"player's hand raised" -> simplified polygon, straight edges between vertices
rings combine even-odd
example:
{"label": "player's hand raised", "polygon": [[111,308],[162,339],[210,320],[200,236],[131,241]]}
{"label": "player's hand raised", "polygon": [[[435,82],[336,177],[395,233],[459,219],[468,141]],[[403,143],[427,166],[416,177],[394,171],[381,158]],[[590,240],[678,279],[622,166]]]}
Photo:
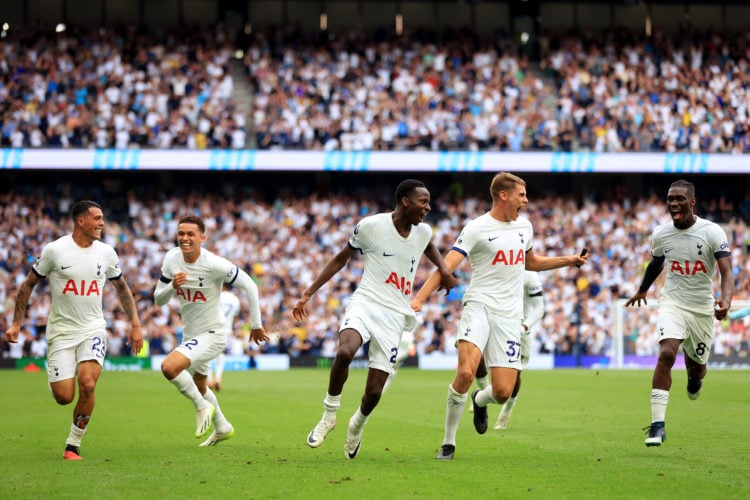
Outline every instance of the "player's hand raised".
{"label": "player's hand raised", "polygon": [[256,344],[260,344],[262,342],[270,340],[266,333],[264,328],[262,327],[251,329],[250,334],[250,339],[256,342]]}
{"label": "player's hand raised", "polygon": [[295,320],[299,321],[303,321],[307,317],[307,313],[304,307],[309,300],[309,296],[303,295],[303,297],[298,300],[293,309],[292,313]]}

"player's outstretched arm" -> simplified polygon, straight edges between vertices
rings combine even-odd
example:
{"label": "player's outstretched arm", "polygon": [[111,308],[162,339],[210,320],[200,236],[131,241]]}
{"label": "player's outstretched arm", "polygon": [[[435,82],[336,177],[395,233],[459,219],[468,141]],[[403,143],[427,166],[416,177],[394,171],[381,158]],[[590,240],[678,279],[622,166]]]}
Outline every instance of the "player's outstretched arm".
{"label": "player's outstretched arm", "polygon": [[315,292],[332,278],[337,273],[342,269],[354,254],[356,249],[347,244],[340,252],[329,261],[319,275],[307,289],[305,289],[293,308],[293,317],[298,321],[304,320],[307,316],[307,312],[304,307]]}
{"label": "player's outstretched arm", "polygon": [[580,267],[586,264],[589,258],[588,252],[583,252],[571,255],[555,257],[551,257],[536,255],[532,248],[526,254],[525,269],[531,271],[544,271],[566,267],[570,267],[575,266]]}
{"label": "player's outstretched arm", "polygon": [[124,313],[131,323],[131,328],[128,334],[127,345],[130,345],[132,354],[135,355],[140,352],[143,346],[143,336],[141,323],[139,319],[134,299],[131,291],[124,277],[120,276],[118,279],[111,280],[117,292],[118,298],[123,308]]}
{"label": "player's outstretched arm", "polygon": [[[435,270],[413,298],[411,302],[411,306],[414,311],[419,312],[429,295],[441,285],[442,276],[439,270]],[[450,250],[444,260],[445,266],[451,277],[453,272],[464,259],[464,254],[454,250]]]}
{"label": "player's outstretched arm", "polygon": [[31,271],[24,280],[19,288],[16,296],[13,320],[10,326],[4,334],[2,339],[10,343],[16,343],[20,333],[21,325],[26,314],[26,310],[34,287],[42,280],[35,272]]}
{"label": "player's outstretched arm", "polygon": [[438,290],[445,290],[446,296],[452,288],[456,286],[457,282],[456,278],[448,268],[434,243],[431,240],[424,253],[432,263],[436,265],[440,278]]}
{"label": "player's outstretched arm", "polygon": [[262,322],[260,306],[259,291],[257,286],[250,276],[242,270],[238,268],[238,274],[235,280],[234,285],[245,292],[249,307],[250,313],[250,324],[251,328],[250,335],[250,339],[255,341],[259,346],[261,342],[269,340],[263,327]]}
{"label": "player's outstretched arm", "polygon": [[647,304],[646,296],[649,288],[658,277],[664,268],[665,258],[664,256],[659,257],[653,256],[646,268],[642,282],[636,294],[634,294],[625,304],[625,308],[635,304],[640,307],[642,300],[644,304]]}

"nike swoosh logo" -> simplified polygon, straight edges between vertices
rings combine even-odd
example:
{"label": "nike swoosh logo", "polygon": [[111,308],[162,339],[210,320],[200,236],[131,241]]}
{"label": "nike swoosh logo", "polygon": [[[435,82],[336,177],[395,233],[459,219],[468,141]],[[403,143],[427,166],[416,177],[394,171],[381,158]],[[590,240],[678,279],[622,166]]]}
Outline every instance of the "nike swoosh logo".
{"label": "nike swoosh logo", "polygon": [[71,265],[67,266],[61,266],[61,270],[64,270],[69,268],[73,266]]}
{"label": "nike swoosh logo", "polygon": [[665,254],[669,252],[674,248],[670,247],[667,247],[669,248],[665,248],[664,252]]}
{"label": "nike swoosh logo", "polygon": [[313,436],[313,432],[311,431],[308,436],[307,441],[312,444],[315,443],[315,440]]}
{"label": "nike swoosh logo", "polygon": [[494,237],[490,237],[489,236],[488,241],[490,241],[490,242],[498,238],[500,236],[496,236]]}
{"label": "nike swoosh logo", "polygon": [[395,254],[391,254],[384,252],[383,255],[385,257],[389,257],[394,255]]}

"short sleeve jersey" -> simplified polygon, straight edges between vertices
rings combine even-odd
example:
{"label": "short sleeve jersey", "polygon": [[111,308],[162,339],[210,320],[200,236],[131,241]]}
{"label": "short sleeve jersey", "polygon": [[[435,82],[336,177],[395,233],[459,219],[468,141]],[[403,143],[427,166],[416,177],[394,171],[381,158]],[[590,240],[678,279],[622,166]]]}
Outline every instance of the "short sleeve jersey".
{"label": "short sleeve jersey", "polygon": [[718,257],[730,255],[729,243],[725,232],[719,225],[696,216],[696,222],[688,229],[677,229],[672,222],[658,226],[654,231],[651,240],[653,257],[665,257],[666,278],[660,297],[660,303],[668,303],[677,307],[709,315],[713,314],[713,278]]}
{"label": "short sleeve jersey", "polygon": [[364,271],[359,286],[354,294],[354,298],[360,297],[406,315],[414,315],[410,303],[414,277],[421,257],[432,238],[432,231],[429,225],[422,223],[412,226],[410,233],[406,239],[399,234],[393,222],[391,213],[382,213],[366,217],[359,222],[349,240],[349,245],[364,254]]}
{"label": "short sleeve jersey", "polygon": [[464,295],[464,301],[474,301],[483,304],[493,313],[502,316],[523,319],[523,289],[526,252],[532,248],[533,229],[527,218],[520,217],[514,221],[501,222],[486,213],[468,222],[451,249],[470,258],[472,274],[469,285]]}
{"label": "short sleeve jersey", "polygon": [[122,275],[117,254],[112,247],[100,241],[94,241],[90,247],[81,247],[76,244],[71,235],[66,235],[46,245],[32,267],[33,271],[39,276],[48,278],[52,301],[47,326],[47,341],[50,342],[54,339],[71,339],[107,328],[102,309],[103,289],[107,279],[116,279]]}
{"label": "short sleeve jersey", "polygon": [[176,247],[169,250],[165,256],[161,271],[162,277],[170,281],[177,272],[184,271],[187,276],[186,284],[177,289],[174,295],[179,300],[185,338],[191,338],[208,331],[225,330],[226,326],[226,319],[220,307],[221,288],[223,283],[233,283],[237,277],[239,272],[237,266],[205,249],[201,249],[200,255],[195,263],[186,263],[180,248]]}

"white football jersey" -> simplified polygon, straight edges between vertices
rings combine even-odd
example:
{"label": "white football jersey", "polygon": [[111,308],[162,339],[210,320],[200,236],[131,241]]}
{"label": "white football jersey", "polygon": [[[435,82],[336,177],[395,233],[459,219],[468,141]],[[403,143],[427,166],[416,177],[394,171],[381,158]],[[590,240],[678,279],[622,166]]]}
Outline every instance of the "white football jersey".
{"label": "white football jersey", "polygon": [[537,272],[525,270],[523,274],[524,278],[523,323],[530,329],[541,320],[544,314],[543,287],[541,279]]}
{"label": "white football jersey", "polygon": [[672,222],[659,225],[654,231],[651,238],[652,254],[656,257],[665,257],[666,280],[660,296],[660,302],[666,303],[702,314],[712,315],[714,306],[713,287],[713,278],[717,262],[716,253],[730,255],[730,249],[726,234],[719,225],[696,216],[696,222],[688,229],[677,229]]}
{"label": "white football jersey", "polygon": [[239,297],[230,291],[222,290],[220,296],[220,308],[224,316],[227,328],[231,330],[233,326],[235,318],[240,313],[240,305],[241,305]]}
{"label": "white football jersey", "polygon": [[469,285],[463,297],[464,302],[473,301],[483,304],[493,313],[501,316],[523,319],[523,289],[526,252],[532,248],[533,229],[528,219],[521,217],[514,221],[502,222],[485,213],[467,223],[451,249],[469,257],[471,264],[472,273]]}
{"label": "white football jersey", "polygon": [[405,238],[400,235],[393,223],[391,213],[381,213],[366,217],[359,222],[349,240],[349,245],[364,254],[364,271],[359,285],[352,297],[360,297],[406,315],[415,315],[409,303],[414,279],[420,259],[432,237],[432,230],[428,224],[422,223],[412,227],[409,236]]}
{"label": "white football jersey", "polygon": [[39,277],[48,277],[50,291],[52,299],[46,332],[48,344],[55,338],[69,339],[98,330],[105,330],[106,324],[102,309],[102,292],[107,279],[119,278],[122,274],[117,254],[112,247],[100,241],[94,241],[90,247],[82,248],[76,244],[71,235],[66,235],[46,245],[32,268]]}
{"label": "white football jersey", "polygon": [[162,277],[171,280],[175,274],[182,271],[187,274],[187,283],[174,291],[174,296],[179,300],[185,338],[192,338],[199,334],[209,331],[224,331],[226,327],[226,319],[220,307],[220,296],[223,283],[232,283],[237,277],[239,270],[233,263],[202,248],[199,257],[195,263],[187,263],[179,246],[169,250],[165,256],[161,271]]}

